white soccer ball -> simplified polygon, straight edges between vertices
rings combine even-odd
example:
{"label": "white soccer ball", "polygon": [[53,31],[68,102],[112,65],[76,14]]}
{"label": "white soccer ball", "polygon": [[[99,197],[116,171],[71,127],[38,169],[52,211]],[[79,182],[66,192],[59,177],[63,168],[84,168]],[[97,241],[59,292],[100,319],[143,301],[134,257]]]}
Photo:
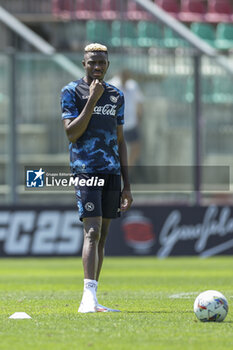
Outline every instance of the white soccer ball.
{"label": "white soccer ball", "polygon": [[223,321],[226,317],[228,312],[228,304],[227,300],[223,294],[217,291],[213,290],[207,290],[207,291],[200,293],[196,299],[194,303],[194,312],[199,320],[203,322],[219,322]]}

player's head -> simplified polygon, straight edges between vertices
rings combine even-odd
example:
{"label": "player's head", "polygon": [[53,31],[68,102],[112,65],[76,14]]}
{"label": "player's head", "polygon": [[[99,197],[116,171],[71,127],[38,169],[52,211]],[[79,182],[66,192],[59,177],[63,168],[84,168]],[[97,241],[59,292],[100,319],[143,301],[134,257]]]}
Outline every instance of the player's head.
{"label": "player's head", "polygon": [[108,52],[107,47],[98,43],[93,43],[88,45],[87,45],[84,50],[84,57],[83,62],[82,62],[85,69],[87,78],[91,80],[96,79],[103,80],[104,77],[109,66],[108,56]]}

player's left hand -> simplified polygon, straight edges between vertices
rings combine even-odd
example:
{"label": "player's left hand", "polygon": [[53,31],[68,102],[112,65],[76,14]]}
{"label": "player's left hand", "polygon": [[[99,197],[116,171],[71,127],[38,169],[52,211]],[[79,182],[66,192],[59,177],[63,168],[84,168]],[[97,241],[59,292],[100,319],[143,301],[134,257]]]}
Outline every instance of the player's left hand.
{"label": "player's left hand", "polygon": [[122,192],[121,199],[121,211],[125,211],[129,209],[133,201],[132,195],[130,190],[129,190],[125,188],[124,187]]}

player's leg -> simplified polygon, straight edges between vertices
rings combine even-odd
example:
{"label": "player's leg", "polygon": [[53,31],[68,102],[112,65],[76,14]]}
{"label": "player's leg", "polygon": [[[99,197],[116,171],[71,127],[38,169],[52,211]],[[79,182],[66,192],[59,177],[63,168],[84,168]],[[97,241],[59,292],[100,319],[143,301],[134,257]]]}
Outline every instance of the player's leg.
{"label": "player's leg", "polygon": [[105,245],[107,236],[109,231],[109,227],[111,220],[112,219],[103,218],[102,220],[101,233],[98,246],[98,266],[97,270],[96,279],[98,281],[102,266],[104,257]]}
{"label": "player's leg", "polygon": [[[103,217],[102,222],[101,234],[98,247],[98,253],[99,259],[97,273],[96,278],[97,282],[97,286],[98,288],[98,283],[99,277],[101,270],[103,262],[104,257],[105,245],[107,236],[109,231],[109,227],[111,222],[111,219],[104,218]],[[108,312],[119,312],[119,310],[109,308],[98,303],[97,306],[97,311]],[[96,291],[97,293],[97,289],[96,287]]]}
{"label": "player's leg", "polygon": [[83,244],[82,257],[84,272],[84,278],[87,279],[97,280],[97,275],[99,260],[98,248],[101,235],[102,217],[89,217],[87,218],[83,218],[84,230],[84,240]]}
{"label": "player's leg", "polygon": [[[78,186],[76,188],[77,204],[79,211],[80,220],[82,220],[84,225],[84,238],[82,256],[84,272],[84,288],[82,300],[78,311],[83,313],[90,312],[97,312],[97,304],[96,291],[97,285],[96,276],[98,265],[98,245],[100,236],[102,221],[102,208],[101,204],[102,192],[100,188],[92,186]],[[79,178],[82,179],[89,180],[94,174],[79,174]]]}
{"label": "player's leg", "polygon": [[[103,215],[101,233],[98,250],[99,256],[99,261],[97,273],[97,284],[98,282],[104,257],[104,249],[106,241],[107,236],[109,231],[109,227],[112,219],[116,218],[120,216],[120,212],[121,190],[121,179],[120,175],[114,175],[110,174],[106,180],[106,185],[104,188],[102,199],[102,207]],[[97,311],[110,312],[110,311],[117,312],[120,310],[111,309],[102,305],[98,304],[97,307]]]}
{"label": "player's leg", "polygon": [[100,238],[101,233],[102,217],[91,217],[83,218],[84,230],[84,240],[83,244],[82,257],[84,272],[84,288],[82,300],[78,311],[82,313],[95,312],[97,311],[97,306],[98,304],[96,295],[97,285],[96,277],[98,266],[98,246]]}

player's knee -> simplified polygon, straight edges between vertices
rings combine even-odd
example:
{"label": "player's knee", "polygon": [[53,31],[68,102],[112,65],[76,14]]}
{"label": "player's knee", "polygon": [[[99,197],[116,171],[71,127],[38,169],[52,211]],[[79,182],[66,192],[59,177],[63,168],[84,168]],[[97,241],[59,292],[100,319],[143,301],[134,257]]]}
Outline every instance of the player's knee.
{"label": "player's knee", "polygon": [[87,239],[90,243],[94,243],[99,241],[100,237],[100,233],[98,229],[98,227],[91,227],[88,232],[85,232],[85,239]]}
{"label": "player's knee", "polygon": [[100,240],[101,224],[100,222],[91,223],[93,224],[88,227],[88,228],[84,230],[84,234],[85,238],[86,239],[90,242],[94,243],[99,241]]}

